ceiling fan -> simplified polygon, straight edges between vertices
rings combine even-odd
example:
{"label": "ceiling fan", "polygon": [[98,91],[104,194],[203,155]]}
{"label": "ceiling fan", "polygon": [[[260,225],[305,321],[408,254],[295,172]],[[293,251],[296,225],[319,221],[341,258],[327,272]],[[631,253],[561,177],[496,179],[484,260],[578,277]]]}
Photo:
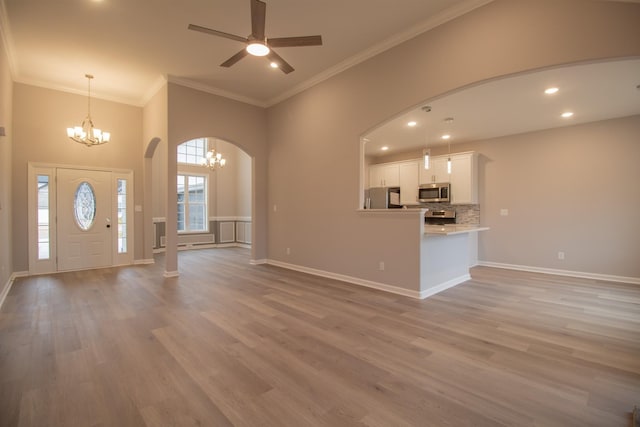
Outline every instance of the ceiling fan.
{"label": "ceiling fan", "polygon": [[272,66],[280,68],[286,75],[295,69],[276,53],[272,48],[286,47],[309,46],[317,46],[322,45],[322,39],[320,35],[311,36],[287,37],[266,39],[265,34],[265,25],[266,3],[259,0],[250,0],[251,12],[251,22],[252,32],[247,38],[193,24],[189,24],[188,29],[222,37],[246,43],[246,47],[219,65],[225,67],[230,67],[249,54],[256,56],[265,56],[273,64]]}

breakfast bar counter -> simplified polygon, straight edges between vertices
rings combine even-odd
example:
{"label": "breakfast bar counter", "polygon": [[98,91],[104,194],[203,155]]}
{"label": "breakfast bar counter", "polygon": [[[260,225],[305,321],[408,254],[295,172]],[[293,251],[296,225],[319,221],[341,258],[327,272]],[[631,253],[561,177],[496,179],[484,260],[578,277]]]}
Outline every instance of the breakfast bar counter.
{"label": "breakfast bar counter", "polygon": [[424,234],[445,235],[450,235],[466,233],[485,231],[489,230],[489,227],[483,227],[478,225],[464,224],[452,224],[448,225],[424,225]]}

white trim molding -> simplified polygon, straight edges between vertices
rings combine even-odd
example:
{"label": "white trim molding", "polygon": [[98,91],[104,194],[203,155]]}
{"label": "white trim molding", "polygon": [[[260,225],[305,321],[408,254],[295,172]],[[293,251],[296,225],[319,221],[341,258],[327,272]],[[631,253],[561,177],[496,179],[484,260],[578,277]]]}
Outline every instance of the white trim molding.
{"label": "white trim molding", "polygon": [[155,262],[156,261],[152,258],[150,259],[142,259],[134,260],[133,265],[145,265],[154,264]]}
{"label": "white trim molding", "polygon": [[164,217],[152,217],[152,222],[156,223],[159,222],[166,222],[166,218]]}
{"label": "white trim molding", "polygon": [[241,216],[210,216],[208,221],[234,221],[251,222],[252,218],[251,217]]}
{"label": "white trim molding", "polygon": [[261,265],[268,264],[268,260],[266,259],[261,259],[255,260],[253,259],[249,261],[250,265]]}
{"label": "white trim molding", "polygon": [[427,289],[420,291],[419,296],[420,299],[424,299],[434,295],[450,288],[454,287],[471,279],[470,273],[460,276]]}
{"label": "white trim molding", "polygon": [[604,274],[555,269],[530,266],[518,265],[485,261],[479,261],[477,265],[505,269],[539,273],[573,277],[615,282],[627,283],[640,285],[640,277],[630,277]]}
{"label": "white trim molding", "polygon": [[401,288],[394,286],[355,277],[316,269],[283,262],[270,259],[266,261],[268,264],[313,275],[341,281],[361,286],[418,299],[422,299],[421,292]]}
{"label": "white trim molding", "polygon": [[0,310],[4,303],[7,296],[11,289],[16,278],[21,277],[26,277],[30,275],[26,270],[21,272],[15,272],[10,275],[8,281],[6,282],[2,291],[0,294]]}
{"label": "white trim molding", "polygon": [[165,278],[169,278],[178,277],[179,275],[179,271],[165,271],[163,274],[163,275]]}

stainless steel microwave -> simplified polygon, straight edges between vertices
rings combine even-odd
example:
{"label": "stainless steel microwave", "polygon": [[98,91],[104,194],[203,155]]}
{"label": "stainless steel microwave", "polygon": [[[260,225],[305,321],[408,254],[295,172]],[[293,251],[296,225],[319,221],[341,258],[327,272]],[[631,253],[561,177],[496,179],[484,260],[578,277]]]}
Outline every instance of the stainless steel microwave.
{"label": "stainless steel microwave", "polygon": [[450,183],[432,183],[428,184],[420,184],[418,191],[418,198],[419,202],[425,203],[430,202],[446,202],[450,201]]}

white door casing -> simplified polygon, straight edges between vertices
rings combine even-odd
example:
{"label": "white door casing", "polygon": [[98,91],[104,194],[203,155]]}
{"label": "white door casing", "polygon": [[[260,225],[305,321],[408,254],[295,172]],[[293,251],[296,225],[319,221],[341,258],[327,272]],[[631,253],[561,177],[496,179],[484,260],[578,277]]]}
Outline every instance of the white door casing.
{"label": "white door casing", "polygon": [[[97,170],[68,167],[46,164],[35,164],[29,163],[29,273],[34,274],[105,267],[116,265],[125,265],[133,263],[133,171],[103,169]],[[39,252],[38,239],[42,237],[38,217],[42,223],[42,211],[38,210],[38,176],[49,177],[50,186],[49,191],[49,255],[42,259],[42,252]],[[90,188],[95,197],[95,214],[94,219],[81,225],[78,221],[75,209],[75,200],[78,186],[84,182],[84,189]],[[119,185],[126,193],[118,193]],[[90,204],[84,212],[92,212]]]}

